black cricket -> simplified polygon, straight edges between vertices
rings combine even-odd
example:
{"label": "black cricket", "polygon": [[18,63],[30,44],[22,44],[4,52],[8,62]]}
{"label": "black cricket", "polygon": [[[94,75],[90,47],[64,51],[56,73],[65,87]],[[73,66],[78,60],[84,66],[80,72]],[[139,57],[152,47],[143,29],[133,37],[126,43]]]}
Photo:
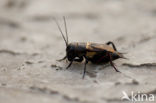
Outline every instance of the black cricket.
{"label": "black cricket", "polygon": [[[83,62],[81,61],[85,60],[83,76],[81,77],[84,78],[85,76],[86,70],[86,66],[89,61],[92,63],[97,64],[105,64],[110,62],[111,66],[117,71],[115,72],[120,72],[115,66],[113,62],[115,60],[120,58],[124,58],[125,59],[125,57],[123,55],[123,53],[118,52],[113,42],[110,41],[104,44],[92,43],[89,42],[85,43],[76,42],[68,43],[68,37],[66,21],[65,17],[63,17],[63,18],[65,29],[66,39],[56,19],[54,17],[54,19],[63,38],[65,42],[66,46],[66,56],[58,61],[61,61],[67,59],[69,60],[67,61],[70,61],[69,65],[65,68],[67,69],[71,66],[73,62]],[[112,47],[110,46],[111,44],[112,46]]]}

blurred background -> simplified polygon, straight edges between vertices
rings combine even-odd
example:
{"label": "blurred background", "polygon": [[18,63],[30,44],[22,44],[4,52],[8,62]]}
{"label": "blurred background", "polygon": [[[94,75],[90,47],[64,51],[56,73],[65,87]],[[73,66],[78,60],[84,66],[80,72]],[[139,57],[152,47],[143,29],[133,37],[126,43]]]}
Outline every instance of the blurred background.
{"label": "blurred background", "polygon": [[[156,9],[156,0],[1,0],[0,3],[0,102],[3,103],[55,103],[118,103],[125,102],[120,99],[123,95],[121,91],[125,91],[130,96],[132,91],[156,95],[156,84],[155,80],[156,66]],[[68,33],[70,42],[88,42],[105,43],[109,41],[113,41],[120,52],[124,52],[128,60],[119,60],[115,61],[116,66],[122,73],[116,73],[111,66],[107,66],[95,65],[91,64],[87,65],[87,73],[84,80],[81,79],[82,76],[83,64],[74,63],[69,70],[64,69],[68,65],[68,61],[58,62],[55,60],[62,58],[65,54],[65,45],[60,33],[53,19],[54,16],[58,21],[63,31],[64,31],[63,18],[64,15],[67,21]]]}

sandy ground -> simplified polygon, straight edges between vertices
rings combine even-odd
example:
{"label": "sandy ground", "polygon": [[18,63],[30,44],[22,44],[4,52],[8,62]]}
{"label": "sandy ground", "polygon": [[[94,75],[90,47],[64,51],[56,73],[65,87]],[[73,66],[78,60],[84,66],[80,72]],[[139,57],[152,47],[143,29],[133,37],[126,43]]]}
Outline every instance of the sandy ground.
{"label": "sandy ground", "polygon": [[[156,38],[156,0],[76,0],[1,0],[0,3],[0,103],[122,103],[121,98],[123,96],[122,91],[125,91],[130,96],[132,91],[156,95]],[[55,23],[52,19],[52,17],[56,17],[64,30],[62,16],[66,16],[68,25],[69,39],[70,42],[90,42],[105,43],[108,41],[112,41],[116,44],[117,48],[120,52],[124,52],[128,60],[121,59],[115,61],[116,67],[123,73],[118,73],[110,66],[88,64],[86,77],[82,81],[83,63],[74,63],[69,70],[64,69],[69,63],[65,61],[59,62],[55,60],[62,58],[65,54],[65,44]]]}

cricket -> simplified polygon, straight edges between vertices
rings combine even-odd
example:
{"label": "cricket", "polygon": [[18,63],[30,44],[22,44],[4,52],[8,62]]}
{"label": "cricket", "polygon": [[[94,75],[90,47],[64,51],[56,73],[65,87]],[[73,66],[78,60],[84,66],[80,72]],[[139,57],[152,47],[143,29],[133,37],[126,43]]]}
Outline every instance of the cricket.
{"label": "cricket", "polygon": [[82,78],[84,79],[86,72],[86,65],[90,62],[94,64],[105,64],[110,63],[110,65],[114,68],[116,72],[120,72],[115,66],[113,62],[113,61],[118,59],[121,58],[126,59],[123,55],[123,53],[118,52],[114,43],[110,41],[104,44],[95,43],[89,42],[73,42],[69,43],[68,38],[68,34],[66,20],[64,16],[63,17],[65,32],[65,36],[59,24],[55,18],[54,17],[54,21],[55,21],[64,41],[66,45],[66,53],[65,57],[57,61],[61,61],[66,59],[70,62],[66,68],[67,69],[71,66],[73,62],[80,62],[85,61],[84,64],[83,74]]}

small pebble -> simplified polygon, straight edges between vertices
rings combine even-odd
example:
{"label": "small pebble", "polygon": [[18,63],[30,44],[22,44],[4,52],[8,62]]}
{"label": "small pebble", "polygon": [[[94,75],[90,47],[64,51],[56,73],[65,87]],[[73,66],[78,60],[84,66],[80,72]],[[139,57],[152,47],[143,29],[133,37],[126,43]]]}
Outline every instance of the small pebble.
{"label": "small pebble", "polygon": [[33,62],[29,61],[24,62],[27,64],[33,64]]}
{"label": "small pebble", "polygon": [[55,68],[58,67],[54,64],[52,64],[51,67]]}

